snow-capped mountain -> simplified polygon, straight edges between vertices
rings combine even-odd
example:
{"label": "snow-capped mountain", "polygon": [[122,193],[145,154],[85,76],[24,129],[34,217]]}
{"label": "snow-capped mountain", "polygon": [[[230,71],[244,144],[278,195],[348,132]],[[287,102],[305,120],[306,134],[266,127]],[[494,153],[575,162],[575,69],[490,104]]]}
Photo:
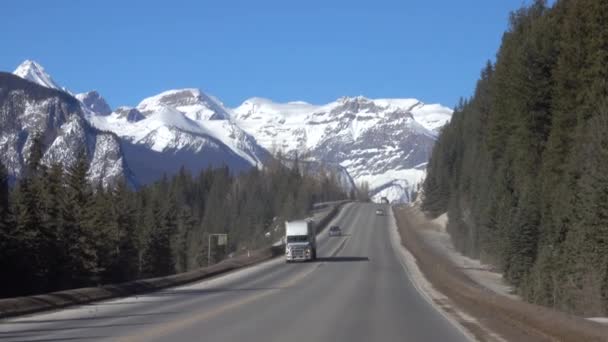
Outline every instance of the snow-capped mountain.
{"label": "snow-capped mountain", "polygon": [[[120,138],[121,150],[137,183],[146,183],[158,180],[162,175],[175,173],[183,166],[196,172],[205,167],[227,165],[237,171],[260,165],[270,156],[253,138],[234,123],[221,102],[196,89],[181,89],[168,91],[143,100],[136,108],[120,107],[113,111],[102,96],[96,91],[74,95],[75,102],[80,104],[80,112],[85,120],[97,130],[110,133]],[[15,71],[15,75],[50,89],[63,90],[72,95],[56,83],[40,64],[32,61],[25,61]]]}
{"label": "snow-capped mountain", "polygon": [[44,87],[65,92],[75,97],[80,101],[85,113],[91,112],[96,114],[105,115],[111,113],[111,109],[103,97],[96,91],[91,91],[79,94],[74,94],[66,88],[61,86],[46,72],[45,68],[35,61],[29,60],[25,60],[14,70],[13,74],[31,82],[35,83]]}
{"label": "snow-capped mountain", "polygon": [[113,113],[117,120],[118,119],[123,119],[127,121],[128,122],[136,122],[144,119],[145,117],[140,111],[135,108],[128,107],[124,106],[120,107],[118,107]]}
{"label": "snow-capped mountain", "polygon": [[142,100],[137,107],[140,112],[145,115],[157,112],[165,107],[173,108],[182,113],[192,120],[202,121],[213,120],[225,120],[229,119],[229,115],[221,102],[215,98],[207,95],[198,89],[191,89],[179,89],[166,91],[154,96]]}
{"label": "snow-capped mountain", "polygon": [[180,89],[167,91],[145,99],[135,108],[121,107],[108,116],[92,115],[88,119],[97,128],[115,133],[123,139],[126,156],[136,177],[143,182],[155,181],[164,173],[176,173],[182,165],[195,172],[203,168],[225,164],[238,171],[252,167],[261,167],[269,155],[267,151],[257,144],[256,140],[235,124],[222,104],[217,100],[196,89]]}
{"label": "snow-capped mountain", "polygon": [[58,163],[67,166],[73,164],[79,151],[84,148],[89,159],[89,167],[88,176],[91,181],[107,185],[123,177],[133,185],[133,179],[123,156],[119,139],[113,134],[100,131],[92,127],[85,118],[80,102],[67,93],[37,84],[8,73],[0,73],[0,144],[0,158],[7,168],[11,177],[16,178],[21,175],[30,153],[33,136],[37,133],[41,134],[44,146],[42,162],[47,165]]}
{"label": "snow-capped mountain", "polygon": [[439,129],[449,121],[452,113],[450,109],[437,105],[426,105],[415,99],[368,99],[360,96],[355,98],[344,97],[326,105],[316,106],[304,102],[276,103],[266,99],[254,98],[248,100],[231,112],[236,122],[245,130],[255,137],[261,145],[272,151],[282,151],[288,155],[294,153],[321,161],[337,163],[345,167],[357,183],[368,182],[373,198],[385,196],[394,201],[408,202],[425,175],[425,168]]}
{"label": "snow-capped mountain", "polygon": [[30,60],[26,60],[17,67],[13,73],[15,75],[27,80],[38,84],[45,87],[58,90],[63,90],[52,78],[45,70],[41,65],[34,61]]}
{"label": "snow-capped mountain", "polygon": [[[393,201],[408,202],[425,176],[426,164],[439,131],[451,118],[452,110],[437,104],[425,104],[415,99],[368,99],[364,97],[344,97],[324,105],[315,105],[304,102],[277,103],[263,98],[250,98],[237,108],[229,109],[217,99],[197,89],[186,88],[166,91],[143,100],[135,107],[119,107],[113,111],[100,94],[96,91],[75,95],[74,102],[81,107],[77,111],[78,122],[60,129],[58,134],[68,134],[75,129],[96,131],[94,137],[103,136],[110,145],[116,140],[120,141],[116,161],[124,156],[122,173],[131,172],[140,183],[156,181],[163,174],[173,174],[182,166],[194,171],[211,166],[227,165],[236,170],[259,167],[274,153],[281,151],[289,158],[297,154],[311,164],[310,168],[320,172],[330,170],[338,175],[346,189],[352,188],[353,178],[356,183],[368,182],[373,198],[386,197]],[[60,87],[37,62],[25,61],[14,71],[17,76],[51,89],[63,90],[65,96],[72,98],[65,88]],[[0,145],[14,169],[20,164],[21,152],[11,150],[16,138],[2,135]],[[49,106],[32,100],[26,107]],[[41,112],[50,117],[54,112],[46,107]],[[56,143],[69,151],[62,152],[69,155],[73,147]],[[91,169],[108,169],[101,164]],[[131,168],[123,170],[127,163]]]}
{"label": "snow-capped mountain", "polygon": [[89,92],[77,94],[75,96],[85,107],[94,113],[100,115],[108,115],[112,112],[111,108],[103,97],[96,91],[89,91]]}

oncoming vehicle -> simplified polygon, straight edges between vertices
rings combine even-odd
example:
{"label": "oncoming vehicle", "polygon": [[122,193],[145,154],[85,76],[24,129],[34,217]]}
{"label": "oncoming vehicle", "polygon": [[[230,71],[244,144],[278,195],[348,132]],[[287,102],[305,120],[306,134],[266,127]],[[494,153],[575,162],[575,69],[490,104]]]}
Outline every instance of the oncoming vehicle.
{"label": "oncoming vehicle", "polygon": [[292,261],[307,261],[316,259],[316,233],[314,223],[310,221],[301,220],[299,221],[286,222],[286,245],[285,250],[286,262],[288,263]]}
{"label": "oncoming vehicle", "polygon": [[376,215],[380,216],[384,216],[385,214],[384,215],[384,210],[382,209],[376,209]]}
{"label": "oncoming vehicle", "polygon": [[341,230],[339,226],[331,226],[329,230],[329,236],[341,236],[342,234]]}

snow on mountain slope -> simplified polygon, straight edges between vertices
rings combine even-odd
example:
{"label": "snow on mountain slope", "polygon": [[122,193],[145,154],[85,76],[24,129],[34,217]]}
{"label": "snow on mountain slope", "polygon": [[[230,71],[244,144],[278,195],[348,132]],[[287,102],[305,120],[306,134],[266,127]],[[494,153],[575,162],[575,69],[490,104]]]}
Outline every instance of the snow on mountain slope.
{"label": "snow on mountain slope", "polygon": [[375,99],[374,102],[384,107],[392,106],[410,112],[413,116],[415,120],[428,130],[438,134],[438,130],[449,122],[453,112],[451,109],[438,104],[425,104],[415,99]]}
{"label": "snow on mountain slope", "polygon": [[[196,134],[209,136],[223,143],[235,153],[245,159],[253,166],[260,166],[267,157],[267,151],[260,147],[254,138],[244,131],[231,120],[230,115],[221,102],[215,98],[204,93],[198,89],[189,88],[166,91],[141,101],[137,108],[144,116],[153,116],[159,113],[163,113],[164,120],[170,125],[179,126],[182,130]],[[177,120],[181,121],[181,126],[167,120]],[[188,119],[187,127],[183,126],[187,122],[183,120]],[[169,109],[173,114],[166,114]]]}
{"label": "snow on mountain slope", "polygon": [[[164,174],[175,174],[182,166],[193,172],[198,172],[202,169],[212,166],[229,165],[233,171],[245,170],[253,166],[261,166],[268,153],[257,145],[254,139],[245,133],[228,120],[192,120],[185,114],[172,107],[157,106],[154,112],[148,111],[145,117],[136,109],[122,108],[107,116],[89,115],[89,121],[96,127],[104,131],[110,131],[121,137],[126,155],[135,176],[140,182],[145,183],[156,181]],[[135,120],[129,120],[139,115],[142,117]]]}
{"label": "snow on mountain slope", "polygon": [[154,96],[145,99],[140,102],[137,108],[142,114],[147,115],[162,110],[163,107],[171,107],[183,113],[193,120],[224,120],[230,117],[224,108],[223,104],[216,99],[207,95],[198,89],[179,89],[166,91]]}
{"label": "snow on mountain slope", "polygon": [[[369,182],[372,196],[386,196],[395,201],[408,201],[424,177],[424,169],[439,131],[450,119],[452,110],[437,104],[427,105],[415,99],[368,99],[364,97],[344,97],[324,105],[314,105],[304,102],[276,103],[264,98],[251,98],[235,109],[228,109],[217,99],[197,89],[187,88],[166,91],[143,100],[135,107],[119,107],[113,112],[102,97],[95,91],[77,95],[85,119],[103,131],[113,132],[120,137],[126,151],[126,159],[135,162],[136,176],[152,181],[164,173],[170,173],[183,164],[193,169],[224,164],[238,168],[261,166],[271,152],[283,152],[289,157],[297,153],[306,159],[343,167],[356,182]],[[16,75],[49,88],[62,90],[37,62],[26,61],[15,70]]]}
{"label": "snow on mountain slope", "polygon": [[83,103],[84,106],[95,113],[99,115],[109,115],[112,111],[110,107],[103,97],[96,91],[89,91],[89,92],[77,94],[75,96],[79,101]]}
{"label": "snow on mountain slope", "polygon": [[381,198],[386,197],[393,202],[407,203],[412,201],[414,192],[418,191],[417,186],[423,182],[427,172],[423,169],[414,169],[388,170],[382,174],[367,175],[360,177],[360,181],[364,181],[368,183],[371,189],[375,189],[371,199],[376,202],[380,202]]}
{"label": "snow on mountain slope", "polygon": [[30,60],[26,60],[16,68],[13,74],[27,80],[38,84],[45,87],[53,89],[62,90],[62,89],[51,77],[45,70],[41,65],[34,61]]}
{"label": "snow on mountain slope", "polygon": [[35,133],[40,133],[43,138],[43,155],[42,162],[46,164],[59,163],[66,167],[74,162],[79,151],[84,148],[89,158],[88,176],[91,181],[108,185],[123,177],[134,185],[130,171],[123,155],[118,137],[112,134],[96,130],[85,120],[80,102],[67,93],[36,84],[8,73],[0,73],[0,123],[0,158],[7,168],[12,178],[18,178],[22,173],[27,162]]}
{"label": "snow on mountain slope", "polygon": [[288,154],[296,154],[322,161],[341,164],[358,183],[369,182],[372,196],[385,196],[394,201],[408,201],[424,177],[424,169],[439,129],[448,121],[451,115],[450,109],[437,105],[426,105],[415,99],[382,99],[374,100],[359,96],[354,98],[344,97],[325,105],[317,106],[299,102],[282,104],[278,104],[266,99],[254,98],[247,100],[240,106],[232,110],[232,116],[239,125],[258,140],[261,145],[272,151],[282,151]]}
{"label": "snow on mountain slope", "polygon": [[430,104],[426,105],[422,103],[412,108],[411,112],[416,120],[420,123],[426,128],[432,131],[438,135],[440,133],[440,129],[446,125],[450,121],[453,111],[452,109],[443,106],[438,104]]}
{"label": "snow on mountain slope", "polygon": [[304,129],[309,119],[309,115],[320,107],[301,102],[282,104],[274,103],[270,100],[261,98],[252,98],[247,100],[239,107],[233,110],[233,117],[239,126],[255,137],[258,142],[267,149],[274,153],[280,150],[285,151],[295,151],[308,146],[300,146],[303,141],[299,138],[302,134],[306,135]]}
{"label": "snow on mountain slope", "polygon": [[[183,89],[167,91],[144,100],[136,108],[120,107],[113,113],[108,104],[99,93],[95,91],[74,95],[58,85],[46,72],[41,65],[33,61],[25,61],[15,71],[15,75],[49,89],[62,90],[73,96],[73,102],[79,106],[78,115],[86,122],[75,125],[67,123],[61,127],[63,134],[70,136],[87,137],[87,142],[95,141],[101,146],[108,146],[111,140],[93,138],[83,132],[73,135],[74,128],[89,124],[115,138],[114,133],[118,136],[125,152],[125,159],[136,164],[132,168],[138,181],[149,182],[157,180],[165,173],[170,174],[175,172],[183,165],[196,172],[202,168],[226,164],[236,170],[240,170],[255,166],[260,166],[269,156],[268,152],[258,145],[253,137],[246,133],[231,121],[227,112],[218,100],[196,89]],[[53,142],[50,150],[53,155],[63,154],[66,156],[73,155],[78,146],[67,142],[81,141],[81,138],[64,140],[60,137]],[[92,153],[95,165],[90,168],[105,175],[111,173],[111,165],[106,165],[100,153]],[[13,151],[16,140],[6,137],[8,152]],[[18,160],[21,152],[16,150],[11,155]],[[18,161],[14,168],[18,174],[20,167]],[[38,107],[26,107],[26,116],[28,111]],[[107,153],[106,160],[112,160]]]}
{"label": "snow on mountain slope", "polygon": [[183,165],[194,172],[209,166],[219,166],[225,164],[238,171],[250,167],[261,167],[269,155],[252,137],[234,123],[220,102],[197,89],[170,90],[143,100],[136,108],[120,107],[108,116],[89,115],[88,119],[97,128],[115,133],[123,139],[127,145],[126,152],[136,176],[144,182],[152,181],[161,177],[163,173],[171,174],[175,172]]}
{"label": "snow on mountain slope", "polygon": [[14,75],[47,88],[63,91],[73,96],[80,101],[84,112],[88,114],[90,112],[101,115],[107,115],[111,113],[111,109],[103,97],[96,91],[92,91],[85,93],[75,94],[66,88],[59,85],[53,79],[39,63],[31,60],[26,60],[18,66],[13,73]]}
{"label": "snow on mountain slope", "polygon": [[128,107],[126,106],[121,106],[123,107],[119,107],[111,114],[114,114],[116,119],[123,119],[129,122],[136,122],[144,119],[145,118],[141,112],[140,112],[135,108]]}

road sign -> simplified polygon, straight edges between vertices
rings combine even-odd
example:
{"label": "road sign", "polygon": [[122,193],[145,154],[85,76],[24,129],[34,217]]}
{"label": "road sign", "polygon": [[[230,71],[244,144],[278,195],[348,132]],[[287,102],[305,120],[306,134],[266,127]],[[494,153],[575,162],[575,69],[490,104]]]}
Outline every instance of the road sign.
{"label": "road sign", "polygon": [[217,241],[218,246],[222,246],[227,245],[227,235],[218,235],[218,243]]}
{"label": "road sign", "polygon": [[211,239],[213,236],[217,237],[217,245],[220,246],[226,246],[226,250],[227,248],[227,244],[228,234],[209,234],[208,237],[208,266],[211,265],[211,249],[212,245],[211,243]]}

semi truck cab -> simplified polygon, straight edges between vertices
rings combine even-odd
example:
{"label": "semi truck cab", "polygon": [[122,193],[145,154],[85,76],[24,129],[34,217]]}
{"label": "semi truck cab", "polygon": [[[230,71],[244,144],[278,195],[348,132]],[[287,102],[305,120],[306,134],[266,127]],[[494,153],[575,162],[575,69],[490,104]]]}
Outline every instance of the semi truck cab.
{"label": "semi truck cab", "polygon": [[303,220],[296,221],[286,222],[285,254],[287,263],[294,261],[307,261],[316,259],[316,231],[313,221]]}

